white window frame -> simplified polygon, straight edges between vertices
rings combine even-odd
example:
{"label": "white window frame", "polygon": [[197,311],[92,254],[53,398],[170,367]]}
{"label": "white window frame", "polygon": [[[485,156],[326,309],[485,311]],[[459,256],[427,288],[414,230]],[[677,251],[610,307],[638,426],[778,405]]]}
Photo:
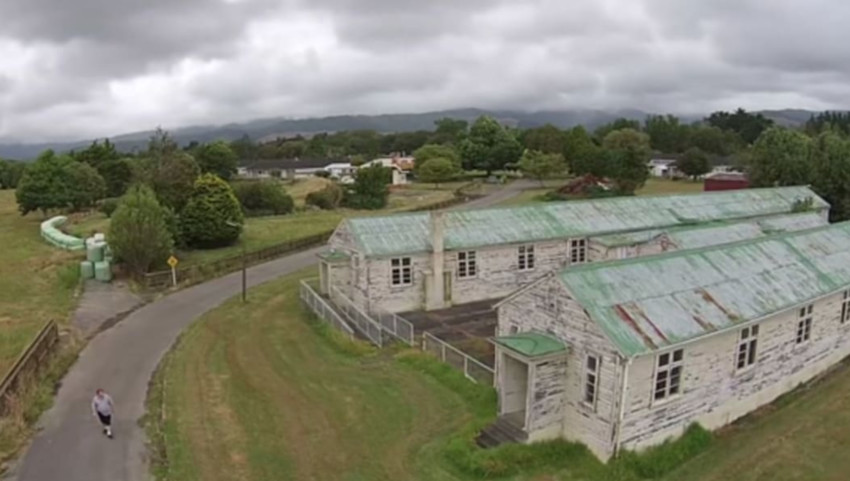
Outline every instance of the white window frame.
{"label": "white window frame", "polygon": [[536,261],[535,256],[535,248],[533,244],[526,245],[522,245],[518,246],[518,271],[530,271],[534,270]]}
{"label": "white window frame", "polygon": [[587,239],[583,238],[579,239],[570,239],[570,264],[582,264],[587,262]]}
{"label": "white window frame", "polygon": [[798,321],[796,326],[795,339],[795,345],[801,345],[807,343],[811,338],[811,331],[813,320],[813,304],[801,307],[798,311]]}
{"label": "white window frame", "polygon": [[476,278],[478,273],[477,264],[477,251],[461,251],[457,253],[457,277],[460,279]]}
{"label": "white window frame", "polygon": [[680,395],[682,391],[682,381],[684,354],[684,350],[681,348],[656,355],[656,368],[652,388],[652,404],[663,403]]}
{"label": "white window frame", "polygon": [[840,322],[842,324],[847,324],[847,321],[850,320],[850,290],[846,290],[843,294]]}
{"label": "white window frame", "polygon": [[390,266],[391,270],[390,281],[392,287],[403,287],[413,285],[413,267],[411,257],[390,258]]}
{"label": "white window frame", "polygon": [[595,410],[596,404],[598,397],[599,379],[601,356],[593,354],[588,354],[585,359],[584,368],[584,381],[582,402],[587,406]]}
{"label": "white window frame", "polygon": [[759,325],[753,325],[741,329],[740,331],[735,358],[735,365],[736,371],[743,371],[755,365],[757,361],[758,348],[757,347],[758,341]]}

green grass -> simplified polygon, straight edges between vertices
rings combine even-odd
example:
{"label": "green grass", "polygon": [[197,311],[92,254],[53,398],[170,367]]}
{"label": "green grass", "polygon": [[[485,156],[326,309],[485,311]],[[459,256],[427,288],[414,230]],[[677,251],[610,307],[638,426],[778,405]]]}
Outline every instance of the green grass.
{"label": "green grass", "polygon": [[74,305],[74,293],[78,282],[76,264],[81,258],[81,253],[73,254],[53,247],[41,239],[39,227],[43,219],[40,214],[32,213],[25,217],[18,215],[13,191],[0,191],[0,263],[2,270],[0,277],[0,378],[4,374],[41,327],[50,319],[65,323]]}
{"label": "green grass", "polygon": [[[703,191],[703,181],[694,182],[689,180],[671,180],[655,178],[650,178],[643,187],[636,192],[636,195],[654,195],[698,193]],[[544,196],[548,193],[564,183],[566,180],[551,180],[546,182],[546,187],[542,188],[536,188],[524,190],[517,195],[506,200],[499,204],[501,206],[510,206],[523,205],[532,203],[545,202]]]}

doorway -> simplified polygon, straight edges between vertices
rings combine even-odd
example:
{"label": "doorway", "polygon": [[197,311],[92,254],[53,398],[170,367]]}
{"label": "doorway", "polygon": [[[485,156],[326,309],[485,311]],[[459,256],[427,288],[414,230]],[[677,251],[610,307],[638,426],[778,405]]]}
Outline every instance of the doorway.
{"label": "doorway", "polygon": [[500,394],[500,417],[509,418],[514,424],[523,429],[525,428],[525,423],[528,394],[528,364],[502,353],[502,364],[499,394]]}

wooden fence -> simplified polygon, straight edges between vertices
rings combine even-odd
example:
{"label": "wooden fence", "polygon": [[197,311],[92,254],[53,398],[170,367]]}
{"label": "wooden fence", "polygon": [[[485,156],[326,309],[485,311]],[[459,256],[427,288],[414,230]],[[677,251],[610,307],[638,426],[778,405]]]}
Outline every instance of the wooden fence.
{"label": "wooden fence", "polygon": [[51,320],[41,329],[35,338],[15,362],[0,383],[0,415],[5,415],[9,408],[9,404],[12,399],[24,385],[27,379],[37,375],[47,366],[47,362],[54,352],[59,340],[59,333],[57,324]]}

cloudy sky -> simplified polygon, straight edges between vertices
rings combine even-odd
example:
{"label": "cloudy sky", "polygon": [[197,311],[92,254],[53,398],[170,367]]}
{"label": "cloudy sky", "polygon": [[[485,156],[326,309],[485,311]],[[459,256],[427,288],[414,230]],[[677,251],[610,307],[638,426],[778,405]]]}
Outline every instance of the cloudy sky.
{"label": "cloudy sky", "polygon": [[411,112],[463,107],[538,109],[633,108],[662,112],[700,113],[720,108],[848,108],[850,92],[849,3],[839,0],[713,0],[707,3],[688,0],[23,0],[0,0],[0,141],[44,141],[110,135],[162,126],[213,124],[275,116],[302,117],[329,114]]}

